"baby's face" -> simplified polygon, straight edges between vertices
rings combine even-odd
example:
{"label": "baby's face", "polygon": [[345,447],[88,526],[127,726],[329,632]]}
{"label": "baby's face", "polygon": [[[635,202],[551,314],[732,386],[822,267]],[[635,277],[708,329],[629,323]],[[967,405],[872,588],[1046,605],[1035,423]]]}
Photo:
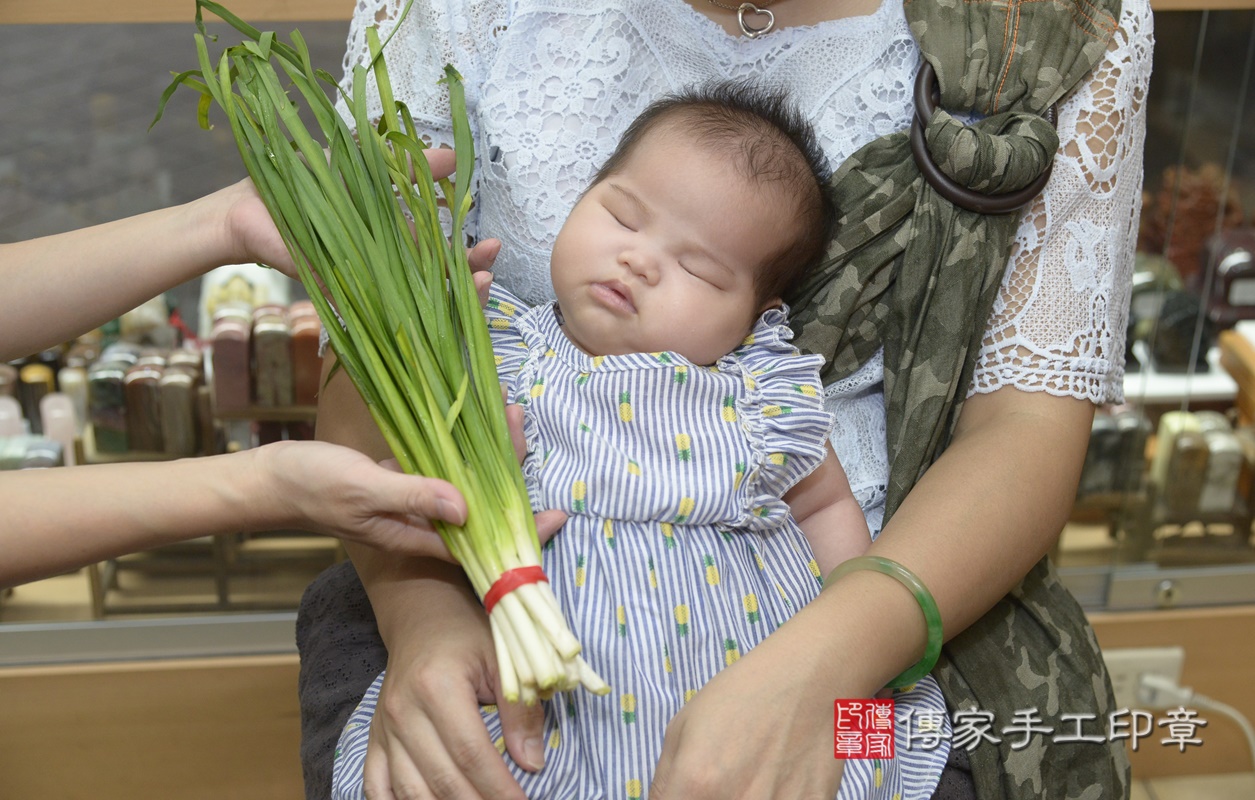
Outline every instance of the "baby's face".
{"label": "baby's face", "polygon": [[777,190],[750,182],[706,147],[687,142],[682,134],[669,132],[665,126],[646,135],[620,170],[590,189],[575,206],[557,237],[551,259],[551,277],[565,322],[564,331],[577,347],[594,356],[673,350],[700,366],[713,363],[742,342],[760,312],[776,302],[758,303],[754,286],[757,269],[788,243],[796,224],[793,217],[796,204]]}

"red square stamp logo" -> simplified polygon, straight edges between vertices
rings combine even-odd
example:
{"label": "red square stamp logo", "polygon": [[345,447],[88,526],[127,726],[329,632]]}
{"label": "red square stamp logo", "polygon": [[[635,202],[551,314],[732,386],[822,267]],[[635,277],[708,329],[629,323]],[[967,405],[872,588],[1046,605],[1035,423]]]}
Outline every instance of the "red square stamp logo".
{"label": "red square stamp logo", "polygon": [[834,702],[834,757],[840,759],[892,759],[894,755],[894,699],[839,699]]}

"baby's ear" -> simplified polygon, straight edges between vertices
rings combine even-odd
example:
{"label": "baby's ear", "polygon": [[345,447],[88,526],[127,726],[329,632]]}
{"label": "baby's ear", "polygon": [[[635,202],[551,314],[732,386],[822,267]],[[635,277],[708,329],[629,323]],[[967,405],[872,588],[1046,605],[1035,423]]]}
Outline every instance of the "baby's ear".
{"label": "baby's ear", "polygon": [[762,303],[757,312],[757,316],[770,309],[777,308],[781,308],[783,304],[782,298],[776,297]]}

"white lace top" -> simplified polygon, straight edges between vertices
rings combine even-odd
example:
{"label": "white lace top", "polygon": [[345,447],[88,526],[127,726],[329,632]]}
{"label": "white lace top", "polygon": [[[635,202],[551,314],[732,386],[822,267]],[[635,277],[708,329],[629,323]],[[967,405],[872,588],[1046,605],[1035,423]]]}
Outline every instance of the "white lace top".
{"label": "white lace top", "polygon": [[[629,121],[658,95],[705,79],[753,76],[769,85],[785,87],[814,125],[833,168],[874,137],[906,128],[912,115],[911,93],[919,55],[899,2],[888,0],[872,15],[779,30],[754,40],[733,36],[681,0],[418,0],[385,52],[396,98],[406,103],[432,143],[452,146],[447,95],[438,82],[448,61],[464,75],[477,150],[477,205],[467,233],[504,242],[494,272],[502,284],[533,305],[553,299],[548,267],[550,249],[563,220]],[[1141,187],[1144,105],[1151,66],[1152,26],[1148,0],[1125,0],[1119,30],[1090,82],[1060,104],[1058,126],[1063,146],[1045,193],[1026,214],[973,378],[972,394],[1008,386],[1107,403],[1122,400],[1123,353]],[[878,528],[887,468],[881,383],[883,364],[878,358],[825,392],[838,419],[832,440],[875,532]],[[358,0],[346,51],[346,89],[354,66],[366,59],[365,29],[379,19],[385,37],[406,0]]]}

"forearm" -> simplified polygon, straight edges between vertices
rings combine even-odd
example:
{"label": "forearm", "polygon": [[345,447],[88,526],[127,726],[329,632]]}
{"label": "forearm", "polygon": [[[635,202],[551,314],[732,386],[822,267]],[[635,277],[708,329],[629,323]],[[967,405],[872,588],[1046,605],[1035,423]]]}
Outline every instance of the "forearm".
{"label": "forearm", "polygon": [[[868,552],[896,560],[915,572],[931,591],[941,611],[945,636],[950,638],[966,628],[1005,595],[1052,546],[1067,519],[1088,440],[1093,407],[1085,401],[1006,389],[969,399],[954,442],[920,480]],[[843,666],[841,685],[861,696],[875,690],[922,656],[927,634],[918,604],[907,590],[883,575],[858,571],[839,580],[781,630],[794,626],[796,633],[830,630],[819,664]],[[808,617],[812,626],[794,623]]]}
{"label": "forearm", "polygon": [[166,290],[236,258],[226,219],[231,204],[243,189],[238,184],[192,202],[97,226],[28,241],[0,245],[0,285],[5,286],[0,312],[0,361],[24,356],[72,338],[121,315]]}
{"label": "forearm", "polygon": [[0,585],[16,585],[114,556],[205,535],[278,527],[284,521],[273,518],[275,504],[268,501],[273,488],[256,468],[252,450],[236,454],[158,463],[134,463],[17,471],[0,474],[0,507],[6,510],[0,530]]}
{"label": "forearm", "polygon": [[870,535],[864,516],[857,502],[852,495],[848,495],[812,513],[804,519],[797,520],[810,545],[822,575],[827,575],[842,562],[866,552],[871,544]]}
{"label": "forearm", "polygon": [[[477,603],[459,566],[437,560],[391,555],[370,547],[346,542],[346,549],[370,598],[382,638],[392,652],[410,637],[406,633],[415,619],[414,610],[432,607],[434,603]],[[393,455],[344,369],[331,375],[336,356],[329,351],[324,360],[316,438],[354,448],[378,461]]]}
{"label": "forearm", "polygon": [[841,562],[865,552],[871,543],[870,534],[863,512],[853,494],[846,474],[831,444],[827,444],[827,457],[813,472],[804,478],[787,493],[784,499],[789,503],[792,515],[808,541],[822,574],[826,575]]}

